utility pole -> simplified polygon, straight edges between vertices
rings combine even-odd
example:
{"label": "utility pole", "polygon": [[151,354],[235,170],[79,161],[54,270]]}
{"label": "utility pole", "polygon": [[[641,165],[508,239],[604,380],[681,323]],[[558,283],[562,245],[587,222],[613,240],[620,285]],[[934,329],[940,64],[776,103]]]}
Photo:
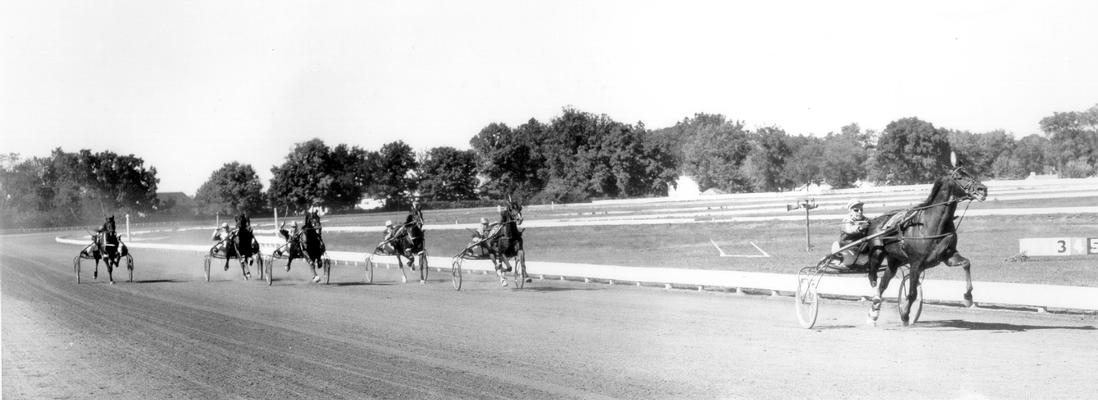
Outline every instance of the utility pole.
{"label": "utility pole", "polygon": [[799,202],[792,204],[787,204],[787,211],[790,211],[798,209],[805,209],[805,229],[806,251],[812,251],[812,246],[810,242],[810,210],[818,207],[818,206],[814,199],[810,199],[806,198],[799,201]]}

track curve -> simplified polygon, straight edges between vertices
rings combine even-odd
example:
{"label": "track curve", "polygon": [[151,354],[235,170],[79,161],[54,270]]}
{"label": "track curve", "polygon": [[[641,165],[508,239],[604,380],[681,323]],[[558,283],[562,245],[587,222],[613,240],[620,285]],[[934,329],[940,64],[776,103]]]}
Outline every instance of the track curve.
{"label": "track curve", "polygon": [[362,283],[361,267],[333,266],[333,286],[313,285],[303,264],[286,273],[282,264],[275,265],[276,286],[240,279],[239,267],[216,269],[209,284],[202,279],[201,257],[190,253],[138,252],[133,283],[104,284],[105,276],[76,285],[70,262],[79,248],[53,243],[50,234],[0,236],[0,292],[2,296],[3,398],[11,398],[597,398],[947,398],[966,397],[1017,398],[1085,397],[1098,391],[1098,382],[1078,377],[1098,367],[1098,317],[964,309],[928,305],[916,327],[900,329],[893,303],[882,315],[881,327],[864,327],[865,304],[837,301],[823,303],[818,330],[799,329],[790,298],[657,289],[539,280],[524,289],[501,288],[489,275],[467,275],[461,292],[453,291],[447,274],[432,273],[428,285],[400,284],[396,271],[378,270],[373,284]]}

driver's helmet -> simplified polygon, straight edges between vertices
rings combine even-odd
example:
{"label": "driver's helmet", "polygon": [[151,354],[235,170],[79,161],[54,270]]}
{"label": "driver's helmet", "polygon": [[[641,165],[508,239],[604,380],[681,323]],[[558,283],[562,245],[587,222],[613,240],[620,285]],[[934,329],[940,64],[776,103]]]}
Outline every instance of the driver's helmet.
{"label": "driver's helmet", "polygon": [[229,224],[227,222],[223,222],[221,225],[222,230],[223,229],[227,229],[229,228]]}
{"label": "driver's helmet", "polygon": [[393,223],[392,224],[392,220],[386,220],[385,223],[385,227],[387,228],[392,227]]}
{"label": "driver's helmet", "polygon": [[486,226],[489,224],[487,219],[483,217],[480,218],[480,223],[482,226]]}

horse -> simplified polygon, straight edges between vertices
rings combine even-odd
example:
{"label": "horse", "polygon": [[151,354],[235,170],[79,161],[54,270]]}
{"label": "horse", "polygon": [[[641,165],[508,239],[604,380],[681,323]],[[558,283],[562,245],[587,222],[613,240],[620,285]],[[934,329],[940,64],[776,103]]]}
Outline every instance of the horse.
{"label": "horse", "polygon": [[251,276],[248,266],[254,263],[255,259],[260,255],[260,248],[257,240],[250,225],[250,219],[243,212],[235,218],[237,228],[230,235],[226,249],[226,254],[225,269],[228,270],[230,254],[227,253],[230,248],[239,261],[244,279],[248,280]]}
{"label": "horse", "polygon": [[[104,225],[105,229],[98,235],[99,249],[99,253],[107,268],[108,276],[110,284],[114,285],[113,276],[113,270],[119,266],[121,259],[125,256],[127,251],[125,247],[121,242],[117,234],[113,217]],[[97,279],[98,269],[98,259],[93,274],[93,279]]]}
{"label": "horse", "polygon": [[[305,220],[301,232],[296,238],[297,242],[297,246],[302,252],[304,258],[310,267],[313,274],[313,282],[320,282],[321,278],[317,273],[317,267],[323,268],[324,256],[326,251],[326,247],[323,241],[322,234],[322,228],[319,216],[315,211],[306,213]],[[288,261],[286,268],[289,272],[290,264]]]}
{"label": "horse", "polygon": [[520,268],[521,279],[526,282],[531,282],[526,273],[523,244],[522,231],[517,227],[523,222],[522,205],[508,197],[506,208],[500,207],[500,220],[488,235],[487,244],[488,252],[502,286],[508,286],[504,273],[512,271],[511,259],[515,261],[515,268]]}
{"label": "horse", "polygon": [[[875,324],[878,317],[884,291],[900,266],[908,264],[909,279],[906,298],[900,300],[900,315],[902,324],[907,327],[910,322],[910,312],[918,297],[919,282],[924,271],[944,262],[947,266],[964,268],[966,282],[966,291],[963,296],[965,305],[972,306],[971,263],[956,250],[958,238],[954,217],[958,202],[974,200],[985,201],[987,194],[987,187],[960,167],[954,167],[949,174],[935,181],[926,200],[913,208],[886,213],[871,220],[868,237],[878,236],[870,241],[868,272],[871,286],[877,286],[868,318],[870,324]],[[877,272],[883,261],[887,266],[878,285],[876,282]]]}
{"label": "horse", "polygon": [[407,264],[412,271],[416,271],[415,256],[424,256],[419,269],[421,285],[426,282],[428,272],[425,257],[426,256],[425,247],[424,232],[422,228],[422,220],[413,212],[408,215],[405,222],[394,234],[387,242],[392,248],[402,274],[402,282],[407,282],[407,278],[404,274],[404,261],[402,257],[407,258]]}

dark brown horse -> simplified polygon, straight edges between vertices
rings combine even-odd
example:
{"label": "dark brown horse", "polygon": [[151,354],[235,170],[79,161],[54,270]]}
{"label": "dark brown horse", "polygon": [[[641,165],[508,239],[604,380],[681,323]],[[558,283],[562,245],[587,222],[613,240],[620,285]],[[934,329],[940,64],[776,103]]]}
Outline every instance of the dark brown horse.
{"label": "dark brown horse", "polygon": [[935,181],[926,200],[913,208],[888,213],[872,219],[868,233],[870,237],[877,235],[870,243],[869,272],[871,284],[875,284],[878,267],[885,261],[886,268],[878,285],[869,316],[869,322],[875,324],[878,317],[884,291],[900,266],[908,265],[909,278],[906,298],[900,300],[900,317],[904,326],[909,325],[911,308],[917,299],[922,272],[943,262],[950,267],[962,267],[965,272],[967,287],[963,297],[967,307],[972,305],[971,263],[957,251],[958,237],[954,220],[958,202],[973,200],[984,201],[987,195],[987,188],[981,182],[958,167],[945,176]]}
{"label": "dark brown horse", "polygon": [[[114,284],[113,277],[113,272],[115,268],[119,267],[121,259],[126,256],[127,251],[125,247],[121,242],[117,232],[114,216],[110,216],[100,229],[98,236],[99,252],[107,268],[110,284]],[[97,278],[98,270],[98,261],[97,259],[93,279]]]}
{"label": "dark brown horse", "polygon": [[530,282],[526,272],[522,233],[518,226],[523,222],[522,205],[512,200],[509,195],[505,208],[500,207],[500,220],[488,235],[487,244],[488,251],[502,286],[506,286],[507,282],[504,273],[512,271],[512,260],[515,264],[513,268],[518,268],[523,281]]}
{"label": "dark brown horse", "polygon": [[[256,259],[259,259],[260,251],[259,243],[254,236],[253,230],[250,224],[250,218],[242,213],[235,218],[237,228],[230,234],[226,253],[228,254],[231,248],[231,256],[235,256],[238,260],[245,280],[249,279],[251,276],[248,266],[254,263]],[[229,256],[227,256],[225,266],[228,270]],[[262,260],[260,259],[260,266],[262,269]]]}
{"label": "dark brown horse", "polygon": [[417,271],[415,261],[416,257],[420,257],[421,261],[419,266],[420,284],[425,283],[428,275],[424,235],[424,231],[422,228],[422,220],[414,211],[407,216],[405,223],[400,226],[386,244],[391,246],[398,262],[398,266],[401,270],[402,276],[402,282],[407,282],[407,278],[404,272],[404,261],[402,257],[407,259],[407,264],[412,271]]}
{"label": "dark brown horse", "polygon": [[[322,227],[319,215],[316,211],[306,213],[305,221],[300,235],[298,235],[299,247],[302,251],[304,258],[309,265],[314,276],[312,281],[320,282],[321,278],[317,273],[316,269],[320,266],[323,270],[324,257],[326,252],[326,247],[322,237]],[[286,269],[289,270],[289,262]]]}

